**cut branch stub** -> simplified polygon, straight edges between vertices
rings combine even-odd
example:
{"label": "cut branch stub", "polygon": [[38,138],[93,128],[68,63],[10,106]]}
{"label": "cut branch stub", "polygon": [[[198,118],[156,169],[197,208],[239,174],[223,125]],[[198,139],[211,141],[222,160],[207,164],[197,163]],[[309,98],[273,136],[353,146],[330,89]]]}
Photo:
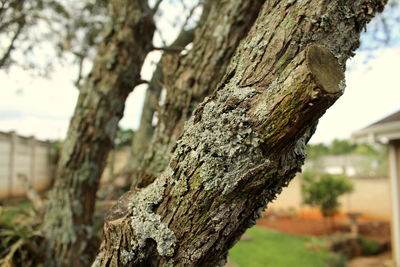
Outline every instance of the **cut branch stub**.
{"label": "cut branch stub", "polygon": [[331,52],[326,48],[320,45],[314,45],[309,46],[307,50],[307,64],[311,72],[314,76],[321,89],[328,93],[336,94],[338,93],[342,93],[343,88],[341,85],[344,79],[344,74],[340,65],[337,60]]}
{"label": "cut branch stub", "polygon": [[344,86],[344,74],[342,68],[335,57],[326,47],[316,44],[312,44],[299,54],[294,59],[268,87],[263,89],[262,93],[253,99],[249,113],[256,116],[255,127],[261,136],[264,136],[263,140],[265,149],[270,152],[275,152],[283,148],[289,139],[302,137],[309,127],[305,127],[315,124],[320,116],[324,114],[325,110],[329,107],[340,97],[343,92]]}

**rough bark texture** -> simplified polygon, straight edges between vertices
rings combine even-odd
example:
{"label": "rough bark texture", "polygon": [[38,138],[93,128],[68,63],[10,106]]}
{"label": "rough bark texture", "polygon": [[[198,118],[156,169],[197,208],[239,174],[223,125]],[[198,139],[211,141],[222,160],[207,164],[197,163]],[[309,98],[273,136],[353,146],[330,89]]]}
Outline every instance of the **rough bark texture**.
{"label": "rough bark texture", "polygon": [[110,5],[110,11],[111,21],[104,33],[104,38],[98,50],[98,54],[94,62],[93,68],[81,90],[75,110],[63,148],[57,171],[55,185],[50,195],[45,218],[44,229],[49,246],[49,265],[79,266],[88,264],[88,259],[78,256],[83,254],[91,235],[92,218],[97,190],[100,176],[103,170],[106,158],[113,145],[118,123],[123,114],[125,100],[134,87],[140,82],[140,70],[145,57],[151,48],[151,43],[154,30],[153,14],[145,1],[137,0],[111,0]]}
{"label": "rough bark texture", "polygon": [[344,70],[346,61],[358,46],[360,32],[377,11],[382,11],[386,1],[378,0],[331,1],[301,0],[295,1],[267,1],[251,31],[241,44],[223,80],[216,88],[213,94],[201,103],[185,126],[184,133],[178,142],[167,169],[149,186],[138,193],[130,192],[123,196],[107,217],[104,229],[104,240],[94,266],[216,266],[224,263],[228,249],[235,243],[246,229],[254,224],[260,213],[275,197],[300,169],[305,157],[305,146],[312,134],[319,118],[325,111],[341,95],[344,88]]}
{"label": "rough bark texture", "polygon": [[164,57],[161,63],[164,68],[164,85],[167,91],[166,100],[159,113],[159,121],[151,145],[147,150],[144,159],[139,166],[140,172],[134,177],[132,186],[144,187],[153,181],[156,176],[166,168],[171,155],[171,150],[182,133],[184,124],[190,116],[197,105],[214,89],[223,76],[236,48],[247,33],[255,20],[260,9],[265,0],[252,1],[248,0],[236,0],[234,1],[210,1],[209,12],[204,12],[203,20],[205,20],[196,31],[192,49],[185,55],[178,56],[172,55]]}
{"label": "rough bark texture", "polygon": [[[154,131],[154,127],[152,123],[154,114],[157,110],[158,104],[164,81],[161,63],[158,63],[156,68],[150,81],[145,96],[142,112],[139,129],[135,134],[132,144],[132,151],[126,171],[130,172],[137,169],[143,158],[145,152],[151,141]],[[175,41],[171,44],[171,48],[179,49],[184,47],[193,41],[194,37],[194,30],[183,30],[179,35]],[[161,62],[165,61],[163,57],[169,57],[169,53],[165,52],[160,61]]]}

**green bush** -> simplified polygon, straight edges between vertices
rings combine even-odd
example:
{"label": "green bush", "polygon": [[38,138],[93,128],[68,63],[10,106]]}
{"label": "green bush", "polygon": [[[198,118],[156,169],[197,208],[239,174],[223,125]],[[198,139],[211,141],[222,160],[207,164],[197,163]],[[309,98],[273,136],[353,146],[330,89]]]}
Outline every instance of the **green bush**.
{"label": "green bush", "polygon": [[338,198],[342,195],[353,191],[353,185],[347,176],[339,175],[323,174],[319,176],[309,172],[303,173],[303,182],[302,187],[303,199],[304,203],[309,205],[314,206],[319,208],[324,217],[332,216],[336,214],[340,205]]}
{"label": "green bush", "polygon": [[346,261],[347,262],[345,257],[339,253],[330,253],[327,258],[327,266],[330,267],[346,267],[347,265]]}
{"label": "green bush", "polygon": [[366,256],[372,255],[376,255],[380,253],[381,249],[381,247],[379,243],[375,241],[364,237],[360,237],[359,240],[361,246],[362,254],[363,255],[368,255]]}

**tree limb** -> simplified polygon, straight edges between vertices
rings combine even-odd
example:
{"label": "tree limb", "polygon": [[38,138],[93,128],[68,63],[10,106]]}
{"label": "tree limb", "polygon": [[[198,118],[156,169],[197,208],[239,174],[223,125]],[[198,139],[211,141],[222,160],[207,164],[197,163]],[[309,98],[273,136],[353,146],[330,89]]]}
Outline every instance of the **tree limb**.
{"label": "tree limb", "polygon": [[[289,6],[286,1],[266,1],[254,25],[237,50],[225,75],[212,94],[198,106],[190,120],[186,123],[184,133],[178,141],[172,157],[167,168],[153,184],[138,193],[130,192],[122,197],[120,203],[107,216],[104,231],[105,238],[94,266],[104,266],[117,263],[121,266],[223,266],[229,248],[235,243],[248,227],[252,226],[265,206],[275,198],[301,168],[304,161],[306,144],[312,135],[318,120],[343,92],[345,63],[358,46],[360,32],[372,17],[362,15],[361,10],[372,9],[372,14],[382,10],[387,1],[376,0],[367,2],[360,0],[331,2],[309,1],[294,1]],[[336,27],[340,23],[344,23],[341,32]]]}
{"label": "tree limb", "polygon": [[21,33],[25,24],[25,21],[23,20],[18,23],[18,27],[12,38],[8,47],[6,51],[0,59],[0,68],[4,67],[9,59],[12,51],[14,49],[14,45],[18,37]]}
{"label": "tree limb", "polygon": [[146,56],[150,49],[155,27],[153,17],[145,0],[110,0],[110,15],[113,21],[105,30],[102,35],[107,37],[101,42],[91,71],[81,88],[78,99],[65,142],[64,142],[57,168],[55,184],[49,195],[49,199],[47,203],[43,229],[48,243],[48,265],[65,266],[87,266],[91,258],[85,252],[92,234],[92,219],[95,206],[96,194],[102,172],[105,166],[108,154],[113,147],[119,121],[123,115],[126,99],[140,79],[140,72]]}
{"label": "tree limb", "polygon": [[155,13],[158,11],[160,4],[164,1],[162,0],[157,0],[156,4],[155,2],[153,9],[152,7],[152,12]]}

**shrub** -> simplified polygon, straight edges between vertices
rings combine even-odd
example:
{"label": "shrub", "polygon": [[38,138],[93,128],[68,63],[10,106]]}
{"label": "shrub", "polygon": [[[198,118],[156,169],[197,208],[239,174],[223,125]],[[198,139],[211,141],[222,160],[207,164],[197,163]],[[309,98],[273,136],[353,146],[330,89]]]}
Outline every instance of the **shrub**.
{"label": "shrub", "polygon": [[379,243],[375,241],[364,237],[360,237],[359,239],[360,247],[361,245],[362,254],[365,255],[369,256],[370,255],[376,255],[380,253],[381,251],[381,247]]}
{"label": "shrub", "polygon": [[319,176],[309,172],[303,174],[303,178],[304,180],[302,186],[303,199],[304,203],[319,208],[324,217],[332,216],[336,214],[340,205],[338,198],[342,195],[353,191],[353,185],[347,176],[339,175],[323,174]]}

